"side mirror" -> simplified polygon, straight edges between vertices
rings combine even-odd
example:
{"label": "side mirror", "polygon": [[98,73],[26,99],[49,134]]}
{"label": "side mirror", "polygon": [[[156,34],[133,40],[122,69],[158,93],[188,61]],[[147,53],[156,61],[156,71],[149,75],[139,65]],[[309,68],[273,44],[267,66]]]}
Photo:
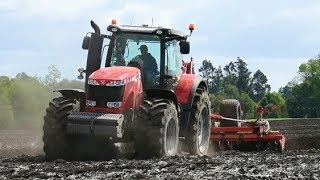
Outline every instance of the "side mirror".
{"label": "side mirror", "polygon": [[79,81],[80,80],[84,78],[83,73],[85,73],[85,70],[83,68],[79,68],[78,71],[80,74],[78,77]]}
{"label": "side mirror", "polygon": [[83,38],[82,47],[84,50],[88,50],[89,48],[89,46],[91,38],[92,37],[86,36]]}
{"label": "side mirror", "polygon": [[182,40],[181,40],[179,44],[180,48],[181,55],[182,54],[189,54],[190,50],[190,43],[188,41]]}

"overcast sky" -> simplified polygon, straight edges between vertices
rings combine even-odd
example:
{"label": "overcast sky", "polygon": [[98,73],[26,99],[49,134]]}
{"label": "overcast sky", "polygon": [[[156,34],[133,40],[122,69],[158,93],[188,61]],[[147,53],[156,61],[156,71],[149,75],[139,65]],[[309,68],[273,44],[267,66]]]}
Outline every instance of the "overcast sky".
{"label": "overcast sky", "polygon": [[154,25],[168,27],[183,30],[188,33],[188,23],[194,23],[196,28],[191,38],[191,54],[184,57],[187,59],[194,58],[196,62],[196,68],[199,68],[203,59],[210,59],[215,66],[222,65],[235,60],[239,56],[248,63],[248,68],[253,72],[259,69],[266,74],[273,91],[278,91],[279,88],[284,86],[297,75],[298,66],[319,53],[320,41],[320,1],[314,0],[258,0],[216,0],[174,1],[170,0],[154,1],[147,0],[139,1],[129,1],[119,0],[115,1],[103,0],[0,0],[0,41],[0,75],[14,76],[20,72],[25,72],[30,75],[44,75],[47,71],[47,67],[52,64],[58,66],[65,78],[73,79],[77,77],[77,67],[85,67],[86,52],[81,49],[82,38],[87,32],[91,31],[90,20],[94,20],[104,32],[113,18],[117,19],[119,24],[131,24],[136,25],[151,24],[153,18]]}

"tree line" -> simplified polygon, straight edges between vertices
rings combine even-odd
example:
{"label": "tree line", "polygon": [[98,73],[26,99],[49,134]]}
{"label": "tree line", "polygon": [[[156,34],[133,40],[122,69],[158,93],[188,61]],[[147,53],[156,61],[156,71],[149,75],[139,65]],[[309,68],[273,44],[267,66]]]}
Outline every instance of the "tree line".
{"label": "tree line", "polygon": [[[219,112],[219,103],[224,99],[237,99],[241,102],[245,118],[255,118],[257,115],[255,109],[258,105],[262,105],[268,109],[267,118],[284,118],[288,117],[297,118],[313,118],[320,117],[320,57],[319,55],[300,65],[298,69],[298,76],[290,82],[284,87],[280,88],[278,92],[270,92],[271,87],[268,83],[268,79],[264,73],[260,70],[252,73],[247,67],[247,63],[239,57],[234,61],[232,61],[224,66],[214,67],[210,60],[204,60],[199,70],[200,74],[207,82],[209,87],[210,97],[213,112]],[[0,129],[7,128],[32,127],[41,127],[46,108],[50,100],[58,94],[51,93],[54,89],[63,88],[72,88],[83,89],[84,85],[82,81],[63,79],[61,77],[61,72],[53,65],[48,68],[48,72],[44,77],[30,76],[23,72],[18,74],[13,78],[0,75]]]}
{"label": "tree line", "polygon": [[298,69],[298,76],[290,82],[284,87],[279,89],[279,91],[286,100],[287,108],[288,113],[290,117],[309,118],[316,118],[320,117],[320,55],[318,55],[311,59],[306,63],[301,64]]}
{"label": "tree line", "polygon": [[212,110],[215,112],[219,112],[219,103],[224,99],[229,99],[231,98],[238,99],[242,105],[245,118],[253,118],[257,116],[255,109],[259,105],[266,107],[268,112],[266,115],[267,118],[285,118],[289,117],[294,118],[313,118],[320,117],[320,55],[319,55],[300,65],[298,69],[298,76],[290,82],[284,87],[280,88],[277,92],[270,92],[271,87],[268,83],[268,78],[260,69],[253,73],[247,67],[247,63],[239,57],[234,61],[232,61],[223,67],[214,67],[210,60],[204,60],[201,67],[199,69],[200,75],[206,80],[209,87],[210,97],[212,104]]}
{"label": "tree line", "polygon": [[[220,102],[224,99],[238,99],[241,103],[244,114],[244,118],[254,118],[256,115],[255,107],[261,103],[263,98],[268,98],[268,104],[274,96],[278,96],[280,94],[273,94],[269,92],[271,88],[269,84],[266,76],[260,69],[253,73],[247,68],[247,64],[244,60],[237,56],[237,59],[227,64],[222,68],[221,66],[215,68],[210,60],[204,60],[201,67],[199,69],[200,74],[207,82],[209,89],[210,96],[212,103],[212,108],[214,112],[219,112],[219,106]],[[285,115],[282,111],[278,112],[274,116],[280,117],[284,117]],[[265,95],[269,94],[269,96]]]}
{"label": "tree line", "polygon": [[61,72],[56,68],[58,67],[51,65],[53,66],[48,67],[48,72],[44,77],[30,76],[23,72],[18,74],[13,78],[5,76],[0,76],[0,129],[9,128],[38,128],[42,126],[43,117],[49,102],[53,97],[57,96],[57,94],[53,93],[52,90],[59,88],[76,88],[81,89],[84,87],[82,81],[75,80],[61,79]]}

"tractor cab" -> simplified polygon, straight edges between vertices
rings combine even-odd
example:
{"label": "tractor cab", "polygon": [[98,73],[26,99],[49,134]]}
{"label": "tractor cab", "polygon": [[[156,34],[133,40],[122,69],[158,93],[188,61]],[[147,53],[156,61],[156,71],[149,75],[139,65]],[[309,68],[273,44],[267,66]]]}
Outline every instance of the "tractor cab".
{"label": "tractor cab", "polygon": [[188,37],[179,31],[160,27],[150,27],[146,25],[140,26],[119,26],[115,24],[108,26],[108,31],[112,32],[105,67],[114,66],[133,66],[137,67],[141,70],[143,82],[145,88],[155,88],[162,87],[165,83],[165,79],[171,78],[176,76],[182,74],[182,54],[188,54],[190,49],[189,43],[186,41]]}
{"label": "tractor cab", "polygon": [[[103,56],[103,50],[101,50],[103,39],[109,39],[108,48],[105,61],[105,67],[126,66],[136,67],[140,69],[144,88],[162,88],[167,84],[168,79],[172,79],[177,76],[183,73],[182,54],[188,54],[190,50],[190,45],[187,39],[188,35],[185,35],[183,32],[171,29],[159,27],[150,27],[146,25],[140,26],[117,25],[114,19],[111,26],[110,24],[107,28],[111,35],[102,35],[98,26],[91,22],[91,24],[96,33],[91,33],[91,37],[86,36],[83,42],[83,48],[89,50],[86,75],[90,75],[94,71],[100,68],[101,60]],[[90,57],[90,51],[95,52],[96,56],[94,57]],[[193,25],[190,25],[189,29],[192,33]],[[88,67],[90,64],[95,67]]]}

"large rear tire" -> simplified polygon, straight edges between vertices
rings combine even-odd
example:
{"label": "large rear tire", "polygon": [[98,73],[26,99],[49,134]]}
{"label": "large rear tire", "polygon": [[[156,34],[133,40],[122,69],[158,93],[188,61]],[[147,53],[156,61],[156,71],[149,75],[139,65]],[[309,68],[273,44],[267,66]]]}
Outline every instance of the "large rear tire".
{"label": "large rear tire", "polygon": [[[242,119],[241,114],[241,106],[239,101],[235,99],[226,99],[222,101],[220,105],[220,114],[224,117],[238,119]],[[223,127],[230,127],[234,126],[236,127],[240,127],[241,125],[240,123],[235,121],[221,120],[220,122],[220,126]]]}
{"label": "large rear tire", "polygon": [[46,159],[50,160],[59,159],[67,159],[69,156],[69,146],[67,138],[66,126],[67,120],[68,115],[72,112],[80,110],[80,104],[77,100],[73,99],[69,99],[64,97],[54,98],[49,104],[49,106],[46,110],[46,114],[44,118],[43,133],[43,138],[44,146],[43,148],[45,153]]}
{"label": "large rear tire", "polygon": [[188,126],[188,130],[186,136],[186,144],[191,155],[201,155],[199,156],[207,155],[209,150],[210,142],[211,119],[211,113],[210,109],[211,105],[207,91],[204,90],[200,88],[198,88],[195,95],[191,112],[191,114]]}
{"label": "large rear tire", "polygon": [[172,156],[176,155],[178,151],[179,133],[179,125],[178,112],[175,104],[169,100],[155,98],[151,100],[144,100],[140,107],[135,120],[136,121],[135,146],[136,156],[144,158],[159,157],[168,156]]}
{"label": "large rear tire", "polygon": [[[220,115],[222,115],[224,117],[238,119],[242,119],[241,110],[241,105],[239,101],[235,99],[226,99],[222,101],[220,105]],[[220,148],[224,150],[228,150],[235,149],[239,146],[236,142],[235,142],[224,141],[220,142]],[[221,120],[220,123],[220,127],[240,127],[241,125],[241,123],[234,121],[225,120]]]}

